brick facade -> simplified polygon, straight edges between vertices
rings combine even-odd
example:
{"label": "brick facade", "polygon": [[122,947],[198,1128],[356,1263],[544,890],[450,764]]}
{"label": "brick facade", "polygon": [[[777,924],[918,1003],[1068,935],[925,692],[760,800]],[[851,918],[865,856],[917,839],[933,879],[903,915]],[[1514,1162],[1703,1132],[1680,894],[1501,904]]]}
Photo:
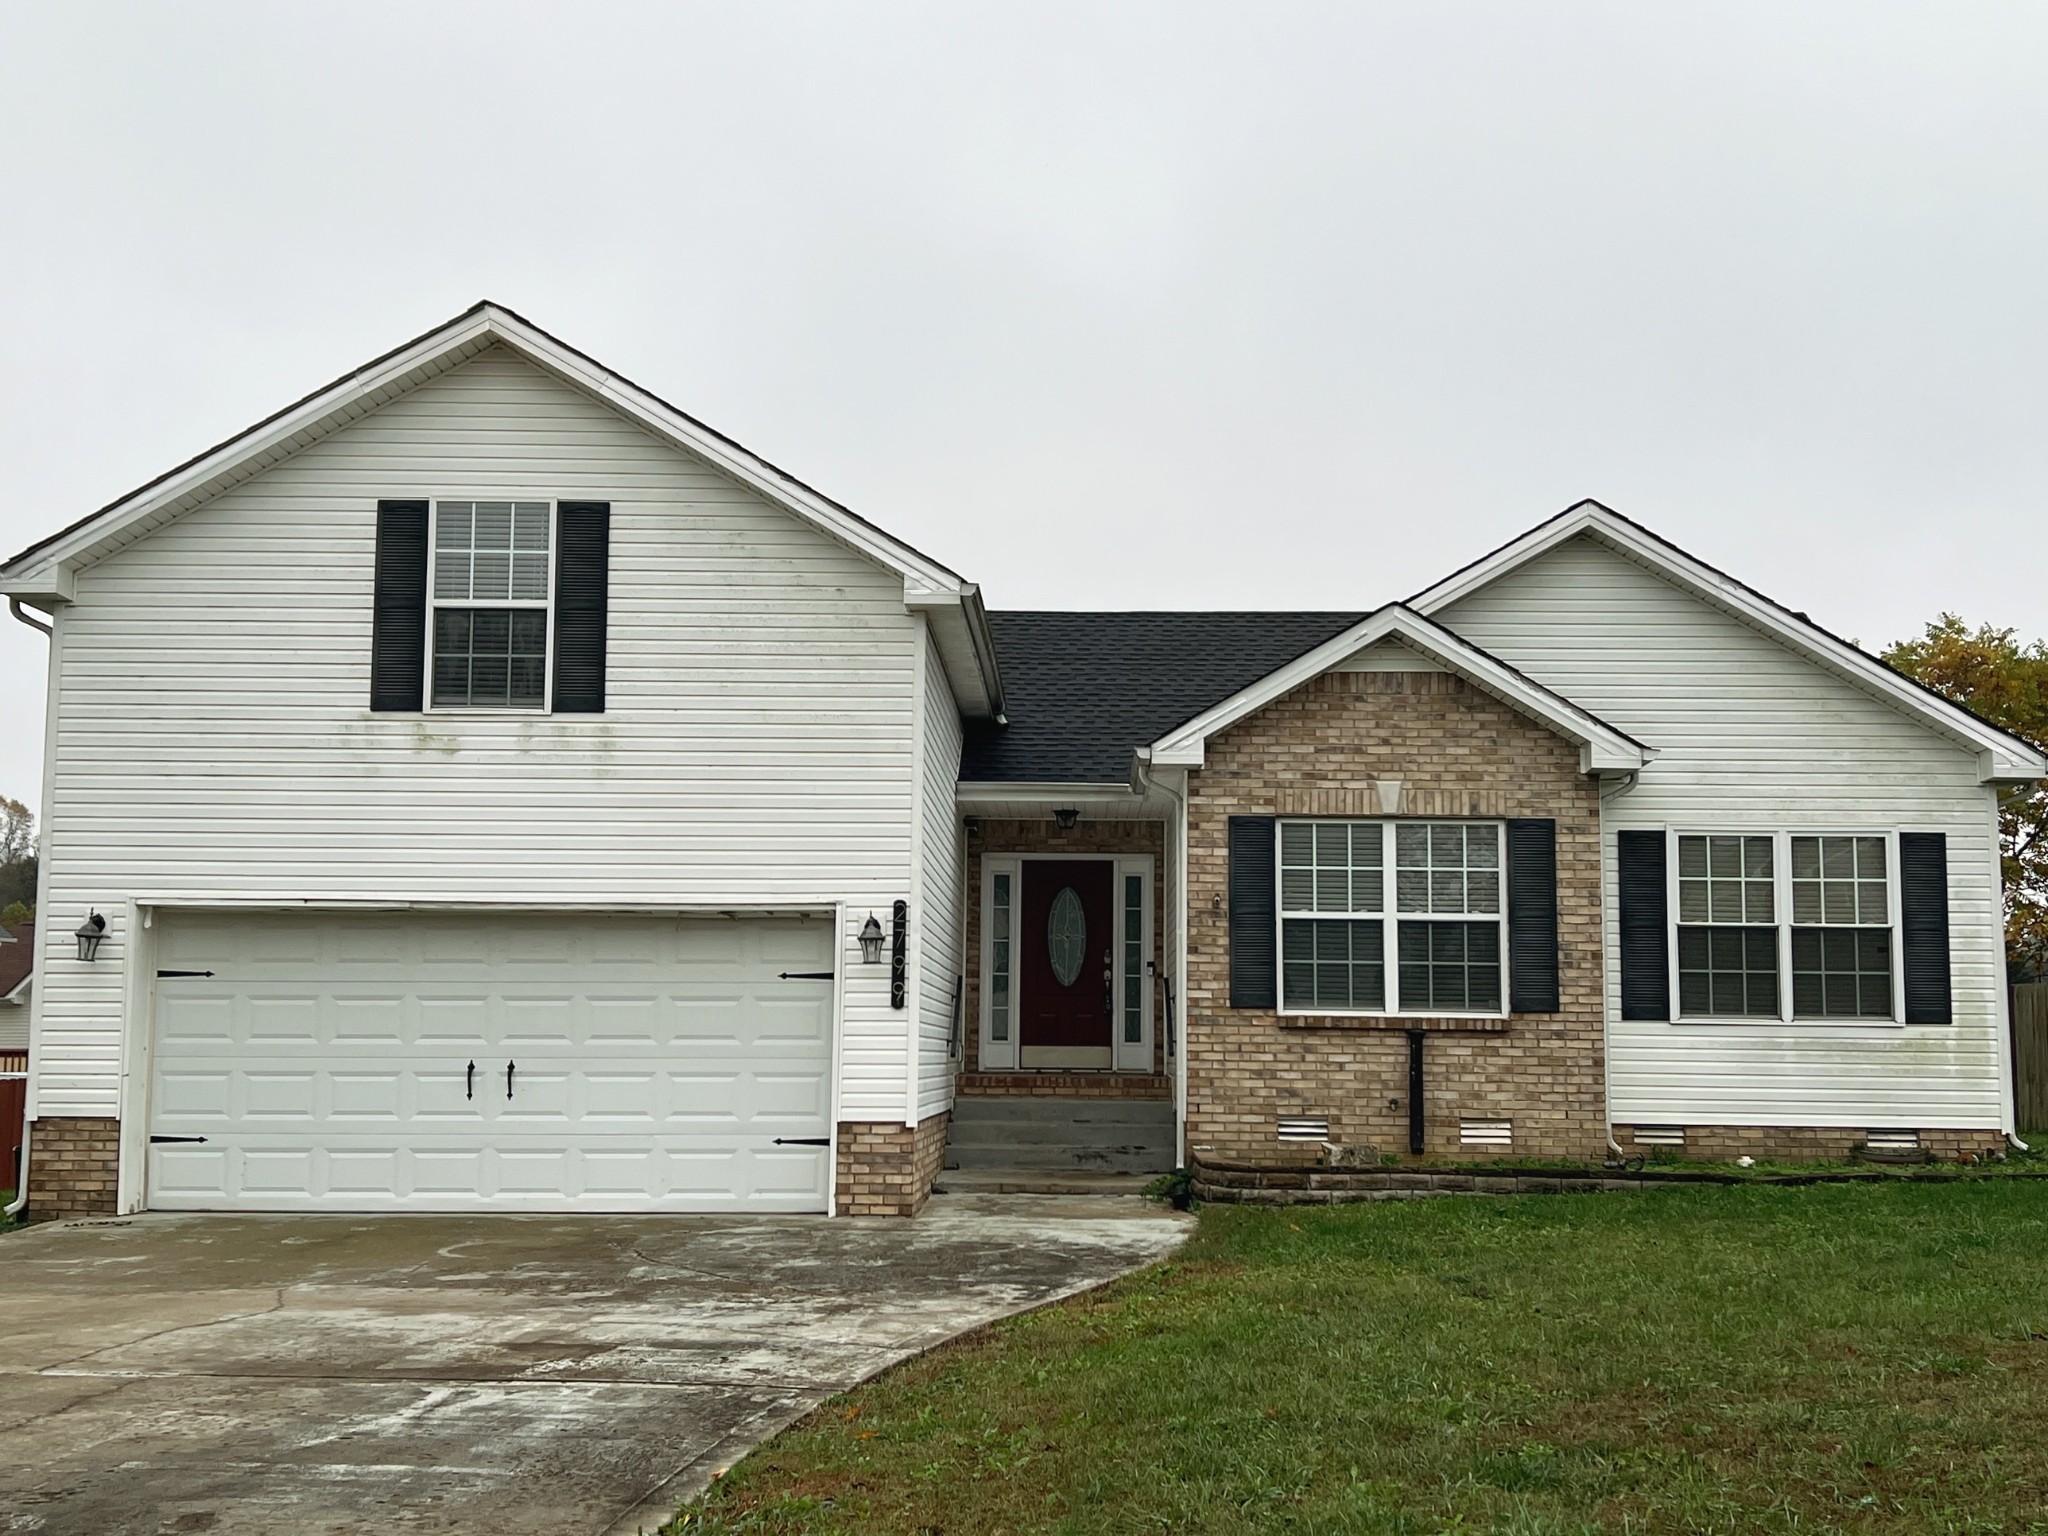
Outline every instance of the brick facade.
{"label": "brick facade", "polygon": [[[1165,923],[1163,906],[1165,827],[1159,821],[1081,821],[1072,829],[1061,829],[1054,821],[981,818],[971,824],[967,845],[965,898],[967,902],[967,985],[963,1033],[964,1074],[989,1080],[979,1067],[982,995],[983,856],[1130,854],[1153,858],[1152,903],[1153,961],[1164,970]],[[1045,1079],[1051,1092],[1065,1094],[1070,1086],[1073,1096],[1152,1097],[1152,1092],[1094,1092],[1078,1084],[1113,1074],[1040,1070],[1015,1073],[1006,1070],[1000,1076],[1010,1086],[979,1091],[1006,1094],[1037,1093],[1030,1080]],[[1165,1074],[1164,1023],[1157,986],[1148,978],[1153,990],[1153,1074]],[[1147,1080],[1141,1075],[1122,1074],[1141,1084]]]}
{"label": "brick facade", "polygon": [[[1637,1143],[1634,1126],[1617,1125],[1612,1129],[1616,1142],[1630,1155],[1676,1157],[1688,1160],[1727,1162],[1745,1155],[1764,1161],[1849,1161],[1867,1139],[1867,1128],[1771,1126],[1685,1126],[1685,1146],[1675,1147]],[[1951,1162],[1972,1156],[1986,1156],[2004,1151],[2006,1139],[2002,1130],[1919,1129],[1921,1147],[1936,1161]]]}
{"label": "brick facade", "polygon": [[[1279,1116],[1327,1117],[1339,1145],[1407,1154],[1409,1029],[1425,1028],[1425,1155],[1435,1158],[1555,1157],[1596,1160],[1605,1154],[1599,809],[1596,783],[1580,772],[1577,747],[1451,674],[1334,671],[1313,679],[1209,740],[1205,766],[1189,775],[1188,1138],[1191,1158],[1266,1167],[1309,1166],[1325,1155],[1317,1143],[1277,1140]],[[1547,817],[1557,822],[1560,1011],[1499,1020],[1301,1018],[1229,1007],[1227,818],[1233,814],[1295,816]],[[1460,1119],[1511,1120],[1512,1148],[1460,1148]],[[1379,783],[1400,780],[1399,807],[1381,805]]]}
{"label": "brick facade", "polygon": [[950,1115],[942,1112],[910,1128],[899,1122],[843,1122],[838,1126],[835,1212],[842,1216],[914,1216],[925,1206],[942,1166]]}
{"label": "brick facade", "polygon": [[117,1213],[119,1120],[112,1118],[38,1118],[29,1125],[28,1216],[36,1220],[110,1216]]}

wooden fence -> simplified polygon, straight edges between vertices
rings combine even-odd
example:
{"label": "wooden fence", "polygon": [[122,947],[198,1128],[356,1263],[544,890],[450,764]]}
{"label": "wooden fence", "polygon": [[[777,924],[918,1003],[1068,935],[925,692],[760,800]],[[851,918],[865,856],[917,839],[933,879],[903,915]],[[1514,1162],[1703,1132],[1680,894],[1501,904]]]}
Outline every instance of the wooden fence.
{"label": "wooden fence", "polygon": [[2016,1115],[2022,1136],[2032,1140],[2031,1133],[2048,1131],[2048,983],[2028,983],[2012,987],[2012,1025]]}

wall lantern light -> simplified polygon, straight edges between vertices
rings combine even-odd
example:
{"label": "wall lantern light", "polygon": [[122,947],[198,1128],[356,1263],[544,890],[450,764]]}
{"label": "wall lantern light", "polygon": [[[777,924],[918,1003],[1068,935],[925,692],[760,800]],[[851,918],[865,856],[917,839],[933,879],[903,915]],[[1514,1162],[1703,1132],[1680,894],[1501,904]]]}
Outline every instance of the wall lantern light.
{"label": "wall lantern light", "polygon": [[77,947],[77,959],[91,963],[95,959],[107,926],[105,917],[93,910],[75,932]]}
{"label": "wall lantern light", "polygon": [[884,933],[875,915],[871,912],[859,933],[858,940],[861,948],[863,963],[872,965],[881,963]]}
{"label": "wall lantern light", "polygon": [[1057,826],[1063,830],[1073,829],[1076,825],[1078,820],[1078,809],[1073,807],[1055,808],[1054,815]]}

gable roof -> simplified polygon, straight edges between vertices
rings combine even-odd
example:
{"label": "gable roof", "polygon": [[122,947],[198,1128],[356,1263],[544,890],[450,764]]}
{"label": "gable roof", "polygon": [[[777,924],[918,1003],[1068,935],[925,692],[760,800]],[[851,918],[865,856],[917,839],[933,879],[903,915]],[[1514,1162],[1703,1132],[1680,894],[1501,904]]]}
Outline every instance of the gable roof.
{"label": "gable roof", "polygon": [[904,577],[906,603],[930,616],[949,682],[966,714],[1001,714],[1002,694],[978,588],[949,568],[502,305],[486,301],[379,356],[18,553],[0,567],[0,593],[42,604],[69,602],[74,572],[493,345],[503,345],[673,445],[703,460],[847,547]]}
{"label": "gable roof", "polygon": [[14,996],[29,978],[33,969],[35,949],[35,928],[33,922],[0,927],[0,1002],[19,1001]]}
{"label": "gable roof", "polygon": [[1008,725],[976,724],[967,730],[960,775],[963,782],[1128,784],[1132,750],[1349,628],[1363,616],[1355,612],[1116,612],[992,611],[988,616],[999,654],[1009,707]]}
{"label": "gable roof", "polygon": [[1198,767],[1204,762],[1207,739],[1360,650],[1384,640],[1394,639],[1581,747],[1582,772],[1631,772],[1639,770],[1652,754],[1643,744],[1404,604],[1388,604],[1332,638],[1158,737],[1142,754],[1156,765]]}
{"label": "gable roof", "polygon": [[1587,536],[1643,566],[1929,726],[1978,755],[1981,778],[1994,782],[2025,782],[2048,776],[2048,760],[2031,744],[1994,725],[1817,624],[1683,550],[1612,509],[1589,499],[1578,503],[1408,599],[1408,607],[1432,616],[1573,538]]}

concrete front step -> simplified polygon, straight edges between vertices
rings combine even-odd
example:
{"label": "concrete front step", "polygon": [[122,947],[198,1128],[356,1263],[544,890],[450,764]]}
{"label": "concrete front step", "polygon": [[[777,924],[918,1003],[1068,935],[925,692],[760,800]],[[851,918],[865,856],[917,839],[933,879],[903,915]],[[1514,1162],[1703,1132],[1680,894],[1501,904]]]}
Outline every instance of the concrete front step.
{"label": "concrete front step", "polygon": [[1049,1174],[1151,1175],[1170,1170],[1174,1163],[1174,1123],[1171,1103],[1151,1100],[1065,1100],[1042,1097],[956,1099],[946,1149],[946,1168],[964,1172],[1029,1174],[1040,1182]]}
{"label": "concrete front step", "polygon": [[934,1195],[1003,1194],[1082,1195],[1117,1195],[1129,1197],[1141,1196],[1156,1176],[1152,1174],[1076,1173],[1034,1172],[1026,1170],[978,1171],[959,1170],[942,1173],[933,1191]]}

